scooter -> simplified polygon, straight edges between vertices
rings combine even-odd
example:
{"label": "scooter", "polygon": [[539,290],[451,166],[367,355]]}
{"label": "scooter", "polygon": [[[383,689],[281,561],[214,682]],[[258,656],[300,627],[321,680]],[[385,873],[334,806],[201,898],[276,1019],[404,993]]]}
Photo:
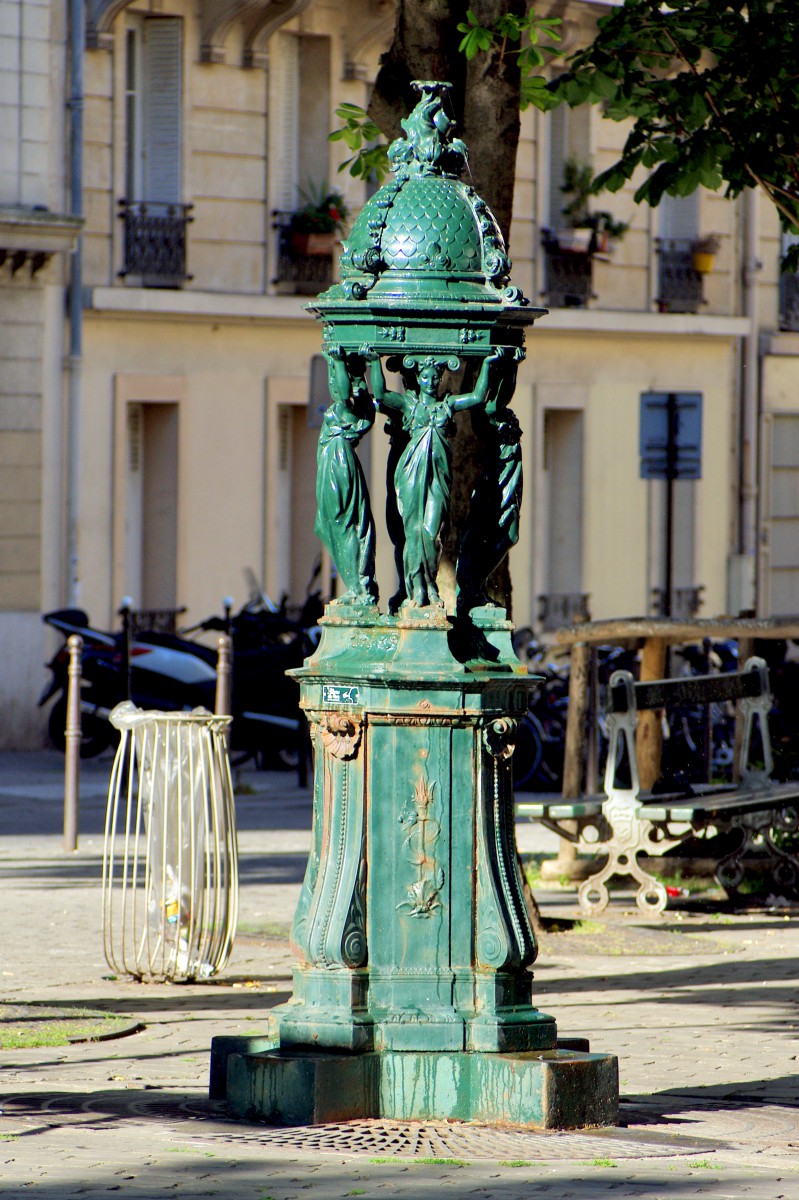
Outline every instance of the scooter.
{"label": "scooter", "polygon": [[56,697],[48,718],[48,733],[55,747],[63,752],[65,748],[69,654],[66,639],[77,633],[83,638],[81,670],[81,757],[94,757],[115,742],[118,735],[107,719],[115,705],[129,697],[140,708],[170,711],[190,711],[196,707],[215,708],[216,672],[213,664],[180,647],[146,643],[138,638],[131,641],[128,654],[125,632],[110,633],[94,629],[86,612],[80,609],[62,609],[43,614],[43,621],[64,635],[65,641],[46,666],[53,673],[39,700],[39,707]]}
{"label": "scooter", "polygon": [[239,755],[238,763],[254,757],[262,768],[277,769],[297,766],[303,748],[304,722],[299,707],[299,685],[285,672],[300,667],[319,639],[317,623],[323,609],[318,593],[310,594],[296,620],[287,615],[285,604],[277,607],[261,593],[234,615],[226,604],[225,617],[213,616],[176,634],[142,633],[139,638],[142,643],[194,653],[206,661],[214,661],[216,652],[202,642],[192,641],[189,635],[214,632],[230,634],[233,648],[231,749]]}

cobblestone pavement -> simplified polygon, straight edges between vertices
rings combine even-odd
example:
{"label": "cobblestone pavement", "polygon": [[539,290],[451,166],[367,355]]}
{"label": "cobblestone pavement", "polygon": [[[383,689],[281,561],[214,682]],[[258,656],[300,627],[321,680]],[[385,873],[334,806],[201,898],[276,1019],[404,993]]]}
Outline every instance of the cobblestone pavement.
{"label": "cobblestone pavement", "polygon": [[[799,990],[799,913],[768,911],[745,915],[673,913],[658,919],[641,917],[622,897],[602,920],[543,937],[535,984],[536,1003],[556,1016],[561,1035],[588,1034],[593,1049],[616,1053],[621,1061],[622,1123],[618,1129],[547,1135],[467,1126],[362,1122],[338,1128],[279,1130],[233,1123],[206,1101],[209,1046],[213,1035],[258,1032],[268,1008],[289,996],[291,958],[285,936],[299,889],[309,838],[310,801],[289,776],[249,773],[237,802],[242,866],[241,929],[231,960],[220,979],[193,985],[145,985],[113,978],[102,954],[100,894],[103,812],[111,759],[83,764],[79,850],[71,855],[61,850],[62,761],[55,753],[0,755],[0,965],[4,1005],[40,1003],[106,1008],[144,1023],[144,1030],[121,1040],[0,1053],[0,1197],[97,1200],[118,1193],[127,1200],[160,1200],[171,1195],[239,1200],[337,1200],[341,1197],[531,1200],[537,1197],[742,1200],[799,1200]],[[574,892],[538,892],[545,915],[577,917]],[[548,833],[527,825],[519,833],[524,849],[552,849]]]}

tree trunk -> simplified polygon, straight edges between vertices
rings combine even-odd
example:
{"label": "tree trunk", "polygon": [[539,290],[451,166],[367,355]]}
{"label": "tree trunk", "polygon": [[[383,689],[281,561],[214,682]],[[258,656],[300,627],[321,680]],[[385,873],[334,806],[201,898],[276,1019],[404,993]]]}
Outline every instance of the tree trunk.
{"label": "tree trunk", "polygon": [[[390,140],[401,134],[400,120],[414,107],[419,97],[411,85],[414,79],[434,79],[451,82],[450,103],[458,131],[470,151],[467,178],[494,213],[505,238],[509,242],[519,128],[520,79],[517,54],[503,54],[501,45],[468,61],[458,48],[462,36],[455,28],[470,8],[480,23],[491,27],[499,16],[512,12],[524,15],[527,0],[398,0],[396,24],[392,44],[382,58],[368,112]],[[453,490],[449,530],[444,539],[439,586],[449,611],[454,611],[454,566],[469,507],[469,497],[480,470],[480,449],[467,414],[460,417],[453,445]],[[511,586],[507,557],[489,579],[488,593],[510,613]]]}

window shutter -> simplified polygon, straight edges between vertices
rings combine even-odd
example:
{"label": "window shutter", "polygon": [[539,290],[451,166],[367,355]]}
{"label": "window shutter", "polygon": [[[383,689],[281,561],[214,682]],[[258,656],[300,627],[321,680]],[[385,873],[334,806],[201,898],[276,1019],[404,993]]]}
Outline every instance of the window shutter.
{"label": "window shutter", "polygon": [[143,82],[144,86],[143,107],[144,132],[143,141],[143,199],[151,203],[175,204],[182,202],[181,173],[181,20],[177,18],[147,19],[144,26]]}
{"label": "window shutter", "polygon": [[566,197],[562,190],[564,166],[568,155],[568,121],[569,111],[567,105],[563,104],[549,113],[549,152],[548,227],[554,230],[563,227],[564,221],[562,210],[566,202]]}
{"label": "window shutter", "polygon": [[283,211],[289,211],[295,208],[298,202],[299,75],[299,38],[286,34],[278,34],[276,40],[276,51],[272,57],[272,77],[274,108],[276,119],[272,131],[272,149],[270,167],[273,190],[273,203],[276,208]]}
{"label": "window shutter", "polygon": [[698,236],[699,218],[699,191],[684,197],[663,196],[659,205],[660,220],[659,225],[660,237],[664,239],[683,240],[693,240]]}

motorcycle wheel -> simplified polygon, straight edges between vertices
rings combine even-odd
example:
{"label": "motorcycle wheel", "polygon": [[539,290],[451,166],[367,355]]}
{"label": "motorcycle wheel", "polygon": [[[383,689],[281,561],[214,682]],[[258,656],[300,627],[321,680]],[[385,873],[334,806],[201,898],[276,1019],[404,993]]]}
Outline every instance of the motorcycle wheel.
{"label": "motorcycle wheel", "polygon": [[[110,746],[115,738],[115,731],[109,723],[90,713],[83,713],[81,723],[80,758],[89,758],[97,756]],[[66,697],[62,695],[52,707],[48,720],[48,735],[55,748],[63,754],[66,750],[66,726],[67,710]]]}

